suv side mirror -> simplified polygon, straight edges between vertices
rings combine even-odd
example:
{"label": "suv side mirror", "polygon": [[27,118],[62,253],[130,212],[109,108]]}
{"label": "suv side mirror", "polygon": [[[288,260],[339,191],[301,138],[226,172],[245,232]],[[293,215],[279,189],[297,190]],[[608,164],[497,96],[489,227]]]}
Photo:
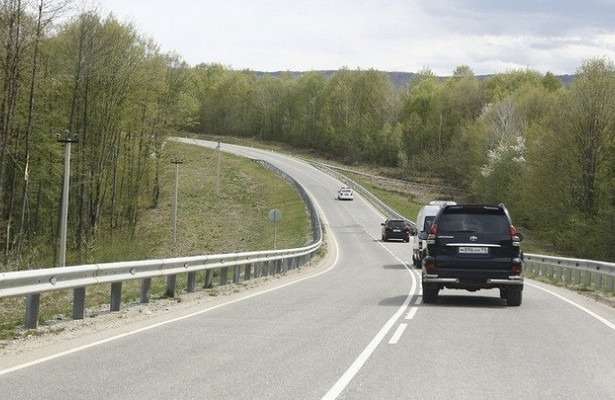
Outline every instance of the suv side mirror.
{"label": "suv side mirror", "polygon": [[418,235],[419,240],[427,240],[428,236],[427,232],[421,231]]}

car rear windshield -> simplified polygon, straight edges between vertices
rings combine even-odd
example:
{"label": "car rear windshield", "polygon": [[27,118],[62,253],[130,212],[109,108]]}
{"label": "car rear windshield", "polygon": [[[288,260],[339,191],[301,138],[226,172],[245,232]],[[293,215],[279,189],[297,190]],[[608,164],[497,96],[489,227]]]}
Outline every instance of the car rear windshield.
{"label": "car rear windshield", "polygon": [[440,217],[438,223],[438,228],[439,232],[469,232],[480,233],[505,234],[509,232],[509,220],[501,209],[494,209],[494,210],[482,208],[472,209],[462,208],[460,209],[448,209]]}
{"label": "car rear windshield", "polygon": [[404,228],[405,226],[405,221],[399,221],[396,220],[392,221],[388,221],[388,226],[395,228]]}

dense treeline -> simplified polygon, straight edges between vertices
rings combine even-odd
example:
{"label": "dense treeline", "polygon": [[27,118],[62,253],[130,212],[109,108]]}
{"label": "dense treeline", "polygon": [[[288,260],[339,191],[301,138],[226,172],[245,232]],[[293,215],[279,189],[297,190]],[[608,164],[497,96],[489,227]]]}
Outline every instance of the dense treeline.
{"label": "dense treeline", "polygon": [[[0,206],[0,226],[1,264],[14,263],[23,268],[32,262],[51,262],[57,235],[63,164],[63,145],[57,142],[57,136],[69,135],[80,140],[73,148],[70,213],[69,218],[70,244],[80,262],[100,229],[109,232],[134,227],[139,217],[139,210],[158,203],[159,190],[160,152],[166,132],[180,124],[188,123],[193,112],[185,94],[190,74],[187,66],[177,57],[161,53],[155,44],[141,37],[132,26],[119,22],[111,16],[103,17],[92,11],[70,17],[70,2],[65,0],[0,0]],[[65,21],[61,24],[56,23],[59,16]]]}
{"label": "dense treeline", "polygon": [[396,168],[406,177],[430,175],[444,179],[466,191],[470,200],[507,203],[516,221],[554,244],[558,250],[577,256],[615,259],[615,168],[615,68],[609,60],[592,59],[579,68],[577,79],[570,87],[563,87],[555,76],[526,70],[499,74],[487,80],[478,80],[469,67],[459,66],[450,78],[442,79],[425,69],[406,89],[395,88],[384,72],[342,69],[328,79],[318,73],[272,78],[208,63],[190,68],[178,56],[161,53],[154,42],[143,38],[132,26],[90,11],[67,17],[70,0],[0,0],[0,264],[26,267],[35,262],[51,262],[57,236],[64,148],[56,140],[64,131],[80,140],[73,150],[69,237],[74,261],[84,261],[96,237],[134,230],[143,209],[158,206],[162,146],[168,134],[178,129],[192,129],[209,134],[254,137],[309,148],[350,163],[365,162]]}
{"label": "dense treeline", "polygon": [[554,75],[525,70],[499,74],[487,80],[478,80],[467,66],[458,67],[450,78],[441,79],[426,69],[407,89],[396,90],[385,74],[375,71],[357,71],[341,70],[328,80],[317,73],[308,73],[295,80],[289,76],[258,78],[248,71],[233,71],[217,65],[201,65],[192,70],[200,111],[200,131],[210,134],[246,136],[278,141],[314,149],[347,162],[367,162],[399,168],[405,176],[429,175],[440,177],[465,190],[470,200],[507,203],[517,222],[553,244],[558,251],[578,256],[615,259],[615,176],[615,67],[606,59],[588,60],[578,71],[577,80],[569,87],[563,87]]}

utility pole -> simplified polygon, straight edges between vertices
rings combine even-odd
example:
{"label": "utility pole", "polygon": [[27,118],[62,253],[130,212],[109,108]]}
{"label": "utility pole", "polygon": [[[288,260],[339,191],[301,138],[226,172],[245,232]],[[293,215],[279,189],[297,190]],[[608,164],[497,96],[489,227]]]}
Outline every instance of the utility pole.
{"label": "utility pole", "polygon": [[178,255],[177,246],[177,217],[178,201],[179,179],[179,167],[184,161],[175,159],[170,162],[175,165],[175,185],[173,205],[172,219],[173,229],[173,235],[174,255],[176,256]]}
{"label": "utility pole", "polygon": [[59,237],[57,263],[57,267],[64,267],[66,264],[67,230],[70,186],[70,169],[71,147],[73,143],[78,143],[78,139],[75,137],[71,137],[70,131],[66,130],[63,137],[59,137],[57,141],[64,144],[64,174],[62,200]]}
{"label": "utility pole", "polygon": [[221,143],[219,140],[216,148],[217,150],[217,159],[216,180],[216,193],[219,198],[220,194],[220,183],[221,163]]}
{"label": "utility pole", "polygon": [[[56,267],[66,267],[67,232],[70,185],[70,173],[71,149],[73,143],[78,143],[78,137],[72,136],[69,130],[65,130],[63,136],[58,136],[57,142],[64,144],[64,174],[62,198],[59,239]],[[85,303],[86,287],[73,288],[73,319],[83,319],[85,316]],[[29,299],[29,304],[33,301]]]}
{"label": "utility pole", "polygon": [[[173,159],[170,163],[175,165],[175,185],[173,203],[172,217],[173,233],[173,254],[176,258],[178,256],[177,237],[177,217],[178,201],[179,179],[179,166],[184,163],[182,160],[177,159]],[[166,295],[171,298],[175,297],[176,291],[176,283],[177,275],[167,275],[167,284]]]}

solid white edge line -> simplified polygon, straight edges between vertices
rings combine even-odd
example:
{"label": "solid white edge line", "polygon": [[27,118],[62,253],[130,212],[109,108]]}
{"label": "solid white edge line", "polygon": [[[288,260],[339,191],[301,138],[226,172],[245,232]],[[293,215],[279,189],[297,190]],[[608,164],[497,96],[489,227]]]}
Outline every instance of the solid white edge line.
{"label": "solid white edge line", "polygon": [[615,330],[615,323],[614,323],[599,315],[585,307],[561,295],[543,287],[539,285],[531,283],[526,280],[525,285],[538,289],[554,296],[586,313],[602,323],[612,330]]}
{"label": "solid white edge line", "polygon": [[410,310],[405,317],[405,320],[409,320],[413,319],[415,315],[418,310],[419,309],[415,306],[413,307],[411,307]]}
{"label": "solid white edge line", "polygon": [[[0,376],[2,376],[43,363],[114,341],[159,327],[187,319],[233,304],[268,293],[299,283],[306,280],[315,278],[324,274],[332,270],[338,263],[340,256],[339,245],[335,236],[329,229],[327,232],[330,236],[335,247],[336,255],[334,260],[330,267],[325,270],[315,274],[295,280],[279,286],[258,292],[195,312],[175,318],[150,325],[131,331],[120,334],[71,349],[15,366],[0,370]],[[312,194],[306,188],[306,191],[313,201],[322,219],[323,225],[328,226],[328,220],[321,207]]]}
{"label": "solid white edge line", "polygon": [[407,323],[401,323],[395,331],[388,343],[389,344],[397,344],[408,325]]}

